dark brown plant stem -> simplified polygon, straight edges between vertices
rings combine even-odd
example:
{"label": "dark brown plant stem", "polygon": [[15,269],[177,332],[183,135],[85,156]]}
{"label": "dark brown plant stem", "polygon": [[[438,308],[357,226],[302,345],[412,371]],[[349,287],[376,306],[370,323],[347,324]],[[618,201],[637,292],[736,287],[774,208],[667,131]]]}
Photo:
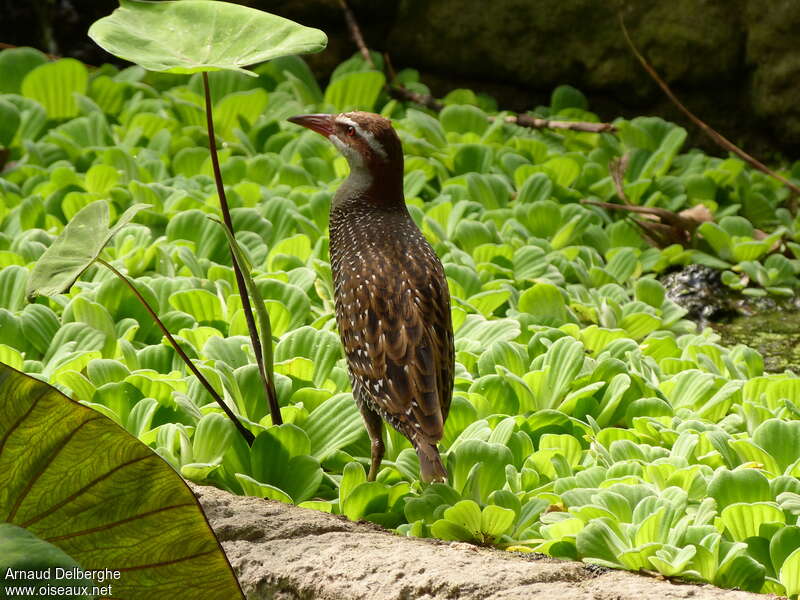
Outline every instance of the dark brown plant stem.
{"label": "dark brown plant stem", "polygon": [[[246,321],[250,335],[251,343],[270,409],[272,423],[277,425],[282,424],[282,420],[276,394],[271,376],[268,378],[264,365],[264,361],[258,332],[245,282],[233,248],[229,245],[232,263]],[[224,223],[233,234],[234,229],[224,188],[219,162],[214,131],[211,99],[207,72],[202,71],[203,78],[209,146],[214,176]]]}
{"label": "dark brown plant stem", "polygon": [[800,188],[782,176],[772,170],[755,158],[744,151],[692,113],[675,95],[667,84],[647,61],[634,44],[625,25],[623,17],[621,13],[618,16],[621,28],[628,45],[634,55],[645,70],[675,106],[682,112],[709,137],[722,148],[734,154],[756,169],[779,181],[792,192],[790,198],[794,198],[800,194]]}
{"label": "dark brown plant stem", "polygon": [[197,368],[172,335],[147,301],[129,279],[118,270],[114,266],[99,257],[96,261],[113,272],[117,277],[123,281],[145,308],[178,354],[212,397],[232,421],[249,445],[254,442],[254,434],[244,427],[237,417],[225,403],[213,387]]}

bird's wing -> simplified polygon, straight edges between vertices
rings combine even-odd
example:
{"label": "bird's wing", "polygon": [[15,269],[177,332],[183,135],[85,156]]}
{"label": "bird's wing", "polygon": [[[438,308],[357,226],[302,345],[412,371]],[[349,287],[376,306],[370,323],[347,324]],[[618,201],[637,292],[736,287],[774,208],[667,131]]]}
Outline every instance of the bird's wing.
{"label": "bird's wing", "polygon": [[436,443],[441,437],[452,394],[454,356],[449,294],[442,266],[430,247],[426,247],[416,256],[400,262],[392,260],[392,268],[381,268],[386,264],[383,257],[374,258],[374,264],[363,263],[351,281],[356,285],[342,285],[337,299],[341,306],[337,311],[339,328],[351,373],[375,408],[393,425],[411,436],[420,435],[425,441]]}

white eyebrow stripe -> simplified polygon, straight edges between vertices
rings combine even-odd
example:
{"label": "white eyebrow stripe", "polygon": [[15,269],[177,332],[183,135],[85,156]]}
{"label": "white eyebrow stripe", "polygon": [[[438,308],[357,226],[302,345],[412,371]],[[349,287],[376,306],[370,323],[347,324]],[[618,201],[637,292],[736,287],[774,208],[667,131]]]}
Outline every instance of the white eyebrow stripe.
{"label": "white eyebrow stripe", "polygon": [[380,143],[371,132],[363,130],[355,121],[343,115],[339,115],[336,119],[336,123],[352,126],[356,131],[368,144],[373,151],[374,151],[384,159],[388,158],[384,149]]}

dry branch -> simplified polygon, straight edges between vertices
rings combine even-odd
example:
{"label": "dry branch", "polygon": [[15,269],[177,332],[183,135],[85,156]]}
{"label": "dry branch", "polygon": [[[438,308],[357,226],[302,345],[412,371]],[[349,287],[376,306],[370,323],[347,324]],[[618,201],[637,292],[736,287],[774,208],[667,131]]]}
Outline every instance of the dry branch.
{"label": "dry branch", "polygon": [[355,43],[366,63],[372,68],[376,68],[369,51],[364,41],[361,31],[354,14],[345,0],[339,0],[339,4],[344,14],[345,20]]}
{"label": "dry branch", "polygon": [[625,25],[623,17],[619,13],[619,22],[625,38],[632,52],[642,66],[675,106],[716,143],[724,149],[734,154],[756,169],[777,180],[791,190],[793,196],[800,196],[800,188],[782,176],[772,170],[737,146],[721,134],[712,128],[691,112],[675,95],[667,84],[647,61],[634,44]]}
{"label": "dry branch", "polygon": [[656,247],[663,248],[669,245],[676,243],[686,246],[690,244],[693,235],[697,228],[704,222],[713,220],[710,212],[703,204],[675,213],[664,208],[633,205],[625,205],[585,199],[581,203],[601,207],[606,209],[641,214],[647,221],[641,221],[631,217],[631,221],[640,228],[648,243]]}
{"label": "dry branch", "polygon": [[[538,118],[523,114],[504,117],[506,122],[533,129],[554,129],[578,131],[592,133],[615,132],[616,128],[613,124],[570,121],[561,121]],[[394,84],[394,73],[387,55],[385,53],[386,62],[391,76],[385,87],[388,94],[393,98],[418,104],[439,113],[445,105],[430,95],[415,92],[401,85]],[[360,53],[364,59],[372,68],[376,68],[365,42],[357,21],[346,0],[339,0],[339,4],[343,11],[346,23],[353,39]],[[493,120],[494,116],[488,119]]]}
{"label": "dry branch", "polygon": [[618,129],[612,123],[593,122],[565,121],[543,119],[524,114],[505,117],[505,121],[511,123],[524,127],[536,129],[558,129],[584,132],[595,133],[614,132]]}

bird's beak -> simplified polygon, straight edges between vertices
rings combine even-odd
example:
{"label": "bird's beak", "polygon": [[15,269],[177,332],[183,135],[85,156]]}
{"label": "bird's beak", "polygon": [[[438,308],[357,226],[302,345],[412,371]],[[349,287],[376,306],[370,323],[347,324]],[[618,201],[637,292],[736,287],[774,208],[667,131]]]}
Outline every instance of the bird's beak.
{"label": "bird's beak", "polygon": [[334,132],[334,115],[326,114],[310,114],[306,115],[300,115],[288,118],[289,122],[305,127],[326,137],[331,136]]}

